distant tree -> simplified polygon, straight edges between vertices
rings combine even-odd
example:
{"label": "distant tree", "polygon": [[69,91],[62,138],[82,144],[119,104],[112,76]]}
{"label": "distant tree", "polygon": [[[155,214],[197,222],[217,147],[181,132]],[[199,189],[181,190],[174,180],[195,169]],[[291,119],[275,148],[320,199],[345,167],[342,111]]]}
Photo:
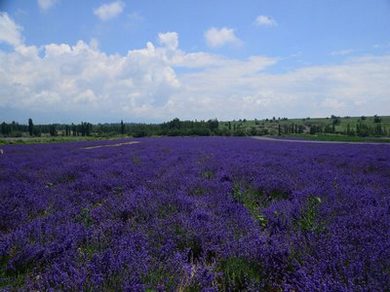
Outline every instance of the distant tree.
{"label": "distant tree", "polygon": [[347,135],[351,136],[355,135],[355,133],[353,129],[351,127],[349,123],[347,124],[346,133]]}
{"label": "distant tree", "polygon": [[317,125],[310,125],[310,128],[309,133],[313,135],[319,133],[321,133],[323,129],[322,128],[321,126]]}
{"label": "distant tree", "polygon": [[56,127],[53,123],[51,126],[50,124],[49,131],[50,136],[57,136],[57,132]]}
{"label": "distant tree", "polygon": [[324,128],[324,132],[327,133],[334,133],[334,129],[333,124],[326,124]]}
{"label": "distant tree", "polygon": [[252,126],[249,131],[249,135],[252,136],[256,136],[257,132],[257,131],[256,127]]}
{"label": "distant tree", "polygon": [[384,132],[381,124],[379,123],[378,123],[375,128],[375,134],[376,136],[380,136],[384,135]]}
{"label": "distant tree", "polygon": [[145,130],[141,129],[136,129],[132,134],[132,136],[137,138],[139,137],[143,137],[147,136],[147,132]]}
{"label": "distant tree", "polygon": [[267,135],[269,134],[269,130],[265,128],[262,128],[257,131],[257,135],[261,136],[263,135]]}
{"label": "distant tree", "polygon": [[234,137],[235,136],[244,136],[246,135],[244,131],[242,130],[244,129],[238,128],[233,132]]}
{"label": "distant tree", "polygon": [[67,125],[65,127],[65,136],[70,136],[70,127],[71,126]]}
{"label": "distant tree", "polygon": [[85,133],[84,122],[80,122],[82,123],[79,125],[77,125],[78,131],[76,131],[82,135],[80,136],[85,136]]}
{"label": "distant tree", "polygon": [[72,123],[71,126],[72,135],[74,136],[78,136],[77,127],[77,126]]}
{"label": "distant tree", "polygon": [[356,124],[356,134],[359,136],[364,136],[362,137],[369,136],[370,130],[370,128],[365,124],[360,121]]}
{"label": "distant tree", "polygon": [[123,120],[121,120],[121,134],[123,135],[125,131],[125,126],[123,122]]}
{"label": "distant tree", "polygon": [[33,136],[40,137],[41,135],[41,129],[38,127],[34,127],[33,134]]}
{"label": "distant tree", "polygon": [[82,122],[80,126],[80,131],[82,136],[89,136],[91,135],[92,125],[92,124],[86,122]]}
{"label": "distant tree", "polygon": [[219,135],[222,136],[229,136],[231,135],[231,131],[227,128],[221,128],[223,129],[219,130]]}
{"label": "distant tree", "polygon": [[88,128],[87,133],[89,137],[92,133],[92,124],[90,123],[88,123]]}
{"label": "distant tree", "polygon": [[218,129],[219,123],[217,119],[213,119],[212,121],[211,119],[207,121],[208,127],[211,131],[216,131],[214,130]]}
{"label": "distant tree", "polygon": [[29,135],[32,136],[34,131],[34,127],[33,122],[31,118],[29,118],[28,121],[28,127]]}
{"label": "distant tree", "polygon": [[181,125],[181,121],[177,118],[174,118],[172,121],[168,122],[168,127],[171,129],[180,129]]}
{"label": "distant tree", "polygon": [[341,119],[338,117],[332,115],[331,120],[332,118],[332,124],[337,125],[339,125],[341,123]]}
{"label": "distant tree", "polygon": [[1,134],[4,136],[9,136],[11,132],[11,128],[10,127],[7,123],[3,122],[1,125]]}
{"label": "distant tree", "polygon": [[[290,133],[290,129],[289,125],[285,124],[283,126],[283,133],[288,133],[286,134]],[[282,126],[281,124],[280,126]]]}
{"label": "distant tree", "polygon": [[381,118],[376,115],[374,117],[374,123],[381,123]]}

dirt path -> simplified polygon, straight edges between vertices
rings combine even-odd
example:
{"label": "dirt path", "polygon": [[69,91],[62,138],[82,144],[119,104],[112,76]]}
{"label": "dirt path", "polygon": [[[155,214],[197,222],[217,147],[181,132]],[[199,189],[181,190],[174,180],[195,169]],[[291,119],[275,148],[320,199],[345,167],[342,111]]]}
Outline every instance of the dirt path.
{"label": "dirt path", "polygon": [[258,140],[266,141],[281,142],[286,142],[305,143],[311,143],[330,144],[355,144],[374,145],[390,145],[390,143],[382,142],[362,142],[334,141],[325,141],[309,140],[305,140],[283,139],[259,136],[255,137],[251,137]]}
{"label": "dirt path", "polygon": [[85,147],[81,148],[82,149],[87,149],[87,150],[99,148],[106,147],[117,147],[125,145],[136,144],[141,142],[138,141],[129,141],[131,142],[126,142],[114,144],[101,145]]}

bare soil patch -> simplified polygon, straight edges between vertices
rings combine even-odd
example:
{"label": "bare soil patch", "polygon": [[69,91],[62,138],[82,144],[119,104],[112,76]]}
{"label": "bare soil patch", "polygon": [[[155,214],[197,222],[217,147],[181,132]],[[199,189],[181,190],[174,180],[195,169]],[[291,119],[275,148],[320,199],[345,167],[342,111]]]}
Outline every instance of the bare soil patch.
{"label": "bare soil patch", "polygon": [[117,147],[125,145],[136,144],[141,142],[137,141],[129,141],[131,142],[126,142],[114,144],[103,145],[99,145],[86,147],[80,148],[83,149],[87,149],[87,150],[100,148],[107,147]]}

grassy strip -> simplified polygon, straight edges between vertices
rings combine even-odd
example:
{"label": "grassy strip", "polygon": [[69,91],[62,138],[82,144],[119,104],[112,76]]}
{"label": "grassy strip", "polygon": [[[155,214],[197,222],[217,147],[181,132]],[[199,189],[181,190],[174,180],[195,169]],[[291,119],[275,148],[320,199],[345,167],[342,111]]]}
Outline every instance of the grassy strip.
{"label": "grassy strip", "polygon": [[0,145],[13,144],[34,144],[57,143],[72,142],[87,141],[111,140],[112,140],[124,138],[130,138],[127,136],[91,136],[87,137],[79,136],[74,137],[72,136],[66,137],[60,136],[56,136],[58,137],[34,137],[12,138],[1,138],[0,141]]}
{"label": "grassy strip", "polygon": [[376,137],[370,137],[348,136],[344,135],[324,134],[311,135],[307,134],[295,134],[297,135],[282,136],[278,136],[278,138],[289,139],[300,139],[304,140],[323,141],[328,141],[349,142],[369,142],[386,143],[390,143],[390,138]]}
{"label": "grassy strip", "polygon": [[[124,136],[119,135],[115,136],[91,136],[87,137],[83,136],[71,136],[65,137],[61,136],[53,137],[32,137],[10,138],[0,138],[0,145],[15,144],[34,144],[57,143],[85,141],[113,140],[124,138],[133,138],[129,136]],[[325,141],[348,142],[367,142],[386,143],[390,143],[390,138],[382,137],[367,137],[351,136],[332,134],[318,134],[314,135],[304,134],[293,134],[295,135],[277,136],[267,136],[271,138],[290,139],[295,139],[313,141]]]}

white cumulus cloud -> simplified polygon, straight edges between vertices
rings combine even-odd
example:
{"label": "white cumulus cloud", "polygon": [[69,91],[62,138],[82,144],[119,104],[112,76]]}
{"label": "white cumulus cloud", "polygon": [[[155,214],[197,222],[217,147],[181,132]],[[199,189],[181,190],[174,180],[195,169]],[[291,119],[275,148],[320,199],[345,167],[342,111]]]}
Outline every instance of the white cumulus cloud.
{"label": "white cumulus cloud", "polygon": [[116,2],[108,3],[104,4],[93,10],[94,14],[102,20],[105,21],[113,18],[117,16],[123,12],[125,6],[124,2],[120,1],[114,1]]}
{"label": "white cumulus cloud", "polygon": [[48,10],[55,5],[58,1],[59,0],[37,0],[37,2],[39,6],[39,7],[42,11],[46,11]]}
{"label": "white cumulus cloud", "polygon": [[8,15],[8,14],[4,12],[0,12],[0,42],[2,42],[6,43],[15,47],[20,45],[23,43],[23,39],[21,33],[22,28],[15,23]]}
{"label": "white cumulus cloud", "polygon": [[273,26],[277,26],[277,23],[272,17],[264,15],[260,15],[256,17],[255,24],[259,26],[266,26],[270,27]]}
{"label": "white cumulus cloud", "polygon": [[178,47],[179,42],[178,39],[178,34],[175,32],[168,32],[166,33],[159,33],[158,38],[159,36],[159,42],[167,47],[172,50],[176,50]]}
{"label": "white cumulus cloud", "polygon": [[205,32],[204,36],[209,47],[215,48],[223,46],[227,44],[239,45],[243,42],[236,36],[234,29],[225,27],[219,28],[212,27]]}

